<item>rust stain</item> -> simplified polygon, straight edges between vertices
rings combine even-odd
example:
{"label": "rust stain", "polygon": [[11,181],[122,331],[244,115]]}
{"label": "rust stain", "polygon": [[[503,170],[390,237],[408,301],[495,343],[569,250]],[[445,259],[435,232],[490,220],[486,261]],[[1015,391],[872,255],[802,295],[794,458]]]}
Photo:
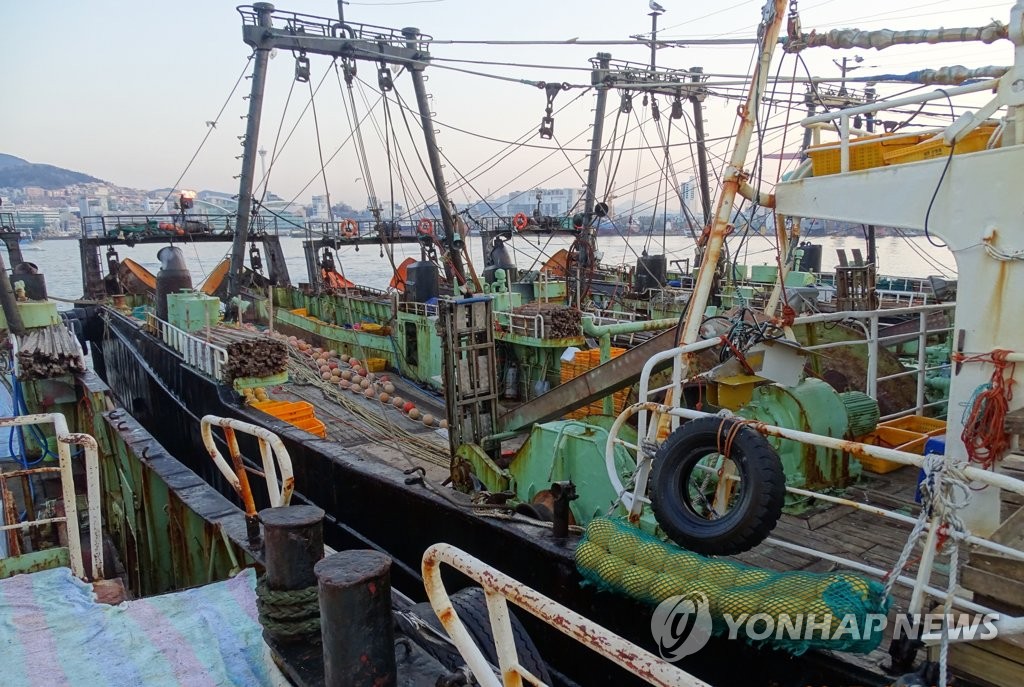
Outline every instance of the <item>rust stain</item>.
{"label": "rust stain", "polygon": [[991,304],[990,314],[993,327],[998,328],[1000,323],[1004,297],[1004,293],[1007,283],[1007,276],[1008,263],[1004,261],[998,261],[998,274]]}

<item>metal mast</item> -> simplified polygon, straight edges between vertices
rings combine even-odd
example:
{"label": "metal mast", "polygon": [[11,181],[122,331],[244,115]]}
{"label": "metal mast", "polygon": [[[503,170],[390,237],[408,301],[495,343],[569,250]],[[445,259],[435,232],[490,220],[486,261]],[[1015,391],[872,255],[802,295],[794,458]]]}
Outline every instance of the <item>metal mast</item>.
{"label": "metal mast", "polygon": [[611,57],[611,53],[597,53],[598,66],[592,71],[592,83],[597,90],[597,94],[586,190],[585,189],[584,226],[589,227],[592,221],[596,202],[596,193],[597,179],[600,167],[600,154],[603,137],[603,129],[609,88],[606,83]]}
{"label": "metal mast", "polygon": [[[697,140],[698,174],[701,192],[701,201],[704,226],[709,225],[711,218],[711,200],[708,174],[707,153],[702,108],[703,92],[695,92],[690,96],[690,100],[693,105],[695,133]],[[690,79],[695,83],[700,83],[703,67],[694,67],[690,71],[693,75]]]}
{"label": "metal mast", "polygon": [[408,39],[407,47],[416,52],[415,61],[408,65],[412,79],[426,144],[429,162],[438,200],[439,209],[445,234],[445,245],[448,255],[448,260],[445,264],[446,274],[450,282],[454,284],[456,279],[466,283],[461,254],[462,239],[456,228],[443,174],[441,161],[433,127],[431,113],[423,76],[424,64],[430,55],[421,55],[418,51],[416,39],[421,35],[417,28],[404,28],[401,33]]}
{"label": "metal mast", "polygon": [[271,18],[274,8],[273,4],[260,2],[253,5],[259,27],[268,31],[255,44],[255,60],[250,97],[239,190],[236,220],[236,229],[232,243],[227,296],[229,300],[239,294],[241,289],[241,280],[252,208],[252,200],[259,131],[269,55],[273,46],[266,37],[272,25]]}

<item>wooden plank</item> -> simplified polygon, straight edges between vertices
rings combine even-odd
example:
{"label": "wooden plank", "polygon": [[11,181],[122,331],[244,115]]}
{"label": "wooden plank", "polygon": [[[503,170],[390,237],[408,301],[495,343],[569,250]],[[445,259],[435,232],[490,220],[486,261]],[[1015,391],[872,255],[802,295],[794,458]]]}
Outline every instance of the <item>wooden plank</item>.
{"label": "wooden plank", "polygon": [[950,646],[949,660],[952,671],[969,679],[972,684],[983,684],[995,687],[1007,687],[1020,684],[1024,666],[1020,663],[985,649],[993,642],[966,643],[957,643]]}
{"label": "wooden plank", "polygon": [[1024,407],[1008,412],[1004,418],[1004,429],[1007,434],[1016,435],[1024,433]]}
{"label": "wooden plank", "polygon": [[985,596],[1019,608],[1024,607],[1024,583],[1007,579],[1003,576],[987,572],[971,567],[965,567],[961,573],[961,585],[965,588]]}

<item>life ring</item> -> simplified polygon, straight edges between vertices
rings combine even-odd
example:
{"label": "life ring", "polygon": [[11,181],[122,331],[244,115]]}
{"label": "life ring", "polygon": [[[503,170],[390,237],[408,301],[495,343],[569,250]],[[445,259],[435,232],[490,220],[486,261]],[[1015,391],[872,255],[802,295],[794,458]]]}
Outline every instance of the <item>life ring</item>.
{"label": "life ring", "polygon": [[418,221],[417,228],[418,233],[429,236],[434,236],[434,221],[428,218],[424,217]]}
{"label": "life ring", "polygon": [[[785,495],[785,477],[780,457],[764,436],[751,427],[738,424],[736,420],[712,417],[691,420],[674,431],[663,444],[654,458],[649,495],[656,521],[672,540],[689,550],[706,555],[733,555],[754,548],[767,537],[781,516]],[[724,472],[703,471],[697,466],[714,468],[715,464],[704,459],[714,459],[726,452],[737,481],[725,504],[715,503],[715,511],[727,510],[710,518],[710,501],[719,497],[717,486]],[[706,492],[707,498],[699,504],[694,497],[695,489]],[[699,485],[694,483],[694,478],[701,480]]]}
{"label": "life ring", "polygon": [[354,238],[358,237],[358,226],[354,219],[345,219],[340,222],[339,227],[340,234],[344,238]]}
{"label": "life ring", "polygon": [[529,223],[529,219],[526,214],[522,212],[519,212],[514,215],[512,222],[514,228],[518,231],[523,231],[527,227]]}

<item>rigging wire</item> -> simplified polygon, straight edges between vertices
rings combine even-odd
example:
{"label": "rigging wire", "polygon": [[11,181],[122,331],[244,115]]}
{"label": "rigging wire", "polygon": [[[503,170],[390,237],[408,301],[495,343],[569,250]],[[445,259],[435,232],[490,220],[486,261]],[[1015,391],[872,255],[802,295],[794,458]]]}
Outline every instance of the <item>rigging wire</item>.
{"label": "rigging wire", "polygon": [[328,220],[333,223],[333,211],[331,207],[330,192],[326,174],[326,165],[324,161],[320,132],[319,128],[312,83],[307,80],[307,84],[310,92],[310,100],[317,146],[317,150],[320,163],[320,173],[323,179],[324,187],[328,209]]}

